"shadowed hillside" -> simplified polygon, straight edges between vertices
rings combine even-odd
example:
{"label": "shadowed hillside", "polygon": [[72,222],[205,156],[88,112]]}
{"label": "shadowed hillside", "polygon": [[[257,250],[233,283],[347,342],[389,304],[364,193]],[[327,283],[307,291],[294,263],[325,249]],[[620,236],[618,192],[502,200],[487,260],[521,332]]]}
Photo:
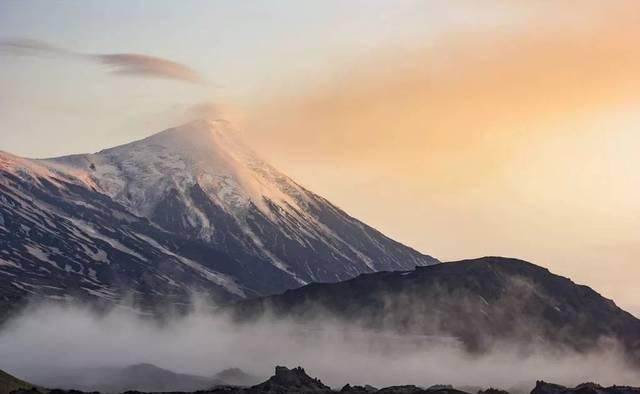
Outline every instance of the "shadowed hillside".
{"label": "shadowed hillside", "polygon": [[496,257],[440,264],[403,272],[384,272],[362,275],[354,279],[334,284],[312,284],[277,295],[238,303],[232,310],[239,321],[250,321],[265,314],[307,319],[320,319],[335,318],[374,329],[387,330],[403,334],[450,336],[459,339],[470,351],[482,351],[501,341],[514,341],[523,346],[550,343],[580,351],[588,350],[604,341],[617,341],[637,359],[640,346],[640,320],[616,306],[614,302],[602,296],[587,286],[579,285],[564,277],[553,274],[546,269],[521,260]]}
{"label": "shadowed hillside", "polygon": [[8,394],[16,390],[23,389],[27,390],[32,388],[34,386],[13,376],[4,371],[0,370],[0,394]]}

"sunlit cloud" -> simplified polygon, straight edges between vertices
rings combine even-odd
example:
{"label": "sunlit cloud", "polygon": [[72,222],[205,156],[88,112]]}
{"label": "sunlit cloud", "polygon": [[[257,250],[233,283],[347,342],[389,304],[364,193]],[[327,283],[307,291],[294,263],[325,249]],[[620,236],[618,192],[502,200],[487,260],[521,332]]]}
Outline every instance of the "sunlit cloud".
{"label": "sunlit cloud", "polygon": [[637,75],[640,64],[640,30],[633,16],[640,12],[640,3],[620,1],[597,5],[585,1],[578,10],[553,2],[535,3],[544,10],[510,25],[489,28],[485,25],[451,29],[430,40],[429,44],[408,49],[381,49],[370,57],[349,67],[335,71],[331,79],[315,81],[308,88],[269,98],[257,108],[249,128],[253,138],[278,154],[279,147],[308,158],[372,161],[383,166],[393,163],[428,163],[431,169],[445,168],[449,179],[458,179],[463,185],[510,159],[515,146],[530,137],[565,130],[572,133],[572,127],[559,127],[640,98],[640,80]]}
{"label": "sunlit cloud", "polygon": [[[349,66],[335,66],[324,75],[314,75],[285,93],[278,92],[256,104],[255,111],[248,111],[246,133],[263,155],[314,190],[329,191],[328,197],[388,233],[412,245],[448,259],[497,254],[517,256],[548,264],[573,278],[586,282],[638,313],[637,295],[633,286],[620,286],[630,272],[637,272],[638,250],[629,246],[639,229],[637,157],[640,92],[640,27],[636,19],[640,12],[640,1],[499,2],[504,20],[478,23],[476,16],[491,11],[487,3],[469,3],[472,21],[452,27],[417,44],[377,48]],[[595,248],[603,242],[620,242],[621,247],[605,251]]]}

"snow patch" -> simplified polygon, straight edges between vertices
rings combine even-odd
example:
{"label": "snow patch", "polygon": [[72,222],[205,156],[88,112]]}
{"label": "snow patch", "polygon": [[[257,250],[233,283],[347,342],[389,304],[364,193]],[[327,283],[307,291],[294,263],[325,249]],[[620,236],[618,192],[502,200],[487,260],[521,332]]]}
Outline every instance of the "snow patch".
{"label": "snow patch", "polygon": [[16,268],[20,269],[22,267],[14,262],[0,258],[0,267],[7,267]]}
{"label": "snow patch", "polygon": [[210,281],[241,297],[245,297],[246,295],[243,289],[230,277],[226,275],[210,269],[192,260],[174,253],[147,236],[137,233],[133,234],[164,254],[175,258],[180,262],[186,265],[200,273]]}
{"label": "snow patch", "polygon": [[55,262],[50,259],[49,258],[49,253],[43,249],[37,246],[27,245],[26,246],[27,252],[34,257],[39,260],[53,265],[55,266]]}
{"label": "snow patch", "polygon": [[100,240],[105,242],[115,249],[127,254],[131,255],[143,261],[148,261],[145,257],[124,245],[119,241],[99,232],[90,224],[86,222],[79,219],[73,218],[68,218],[73,224],[81,229],[86,233],[92,238]]}

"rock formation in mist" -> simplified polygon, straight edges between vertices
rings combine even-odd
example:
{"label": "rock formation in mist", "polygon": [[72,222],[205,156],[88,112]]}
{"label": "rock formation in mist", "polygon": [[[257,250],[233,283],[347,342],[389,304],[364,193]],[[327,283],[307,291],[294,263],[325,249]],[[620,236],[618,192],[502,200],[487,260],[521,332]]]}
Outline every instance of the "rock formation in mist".
{"label": "rock formation in mist", "polygon": [[231,311],[239,321],[249,322],[261,316],[270,315],[306,320],[338,319],[357,326],[401,334],[408,340],[440,340],[445,336],[461,342],[467,350],[481,352],[499,343],[509,343],[532,349],[539,345],[550,344],[557,349],[565,348],[584,353],[599,346],[620,346],[637,362],[640,348],[640,320],[616,306],[614,302],[605,298],[587,286],[579,285],[567,278],[556,275],[541,267],[519,260],[493,257],[440,264],[403,272],[384,272],[362,275],[351,280],[333,284],[312,284],[277,295],[237,303]]}

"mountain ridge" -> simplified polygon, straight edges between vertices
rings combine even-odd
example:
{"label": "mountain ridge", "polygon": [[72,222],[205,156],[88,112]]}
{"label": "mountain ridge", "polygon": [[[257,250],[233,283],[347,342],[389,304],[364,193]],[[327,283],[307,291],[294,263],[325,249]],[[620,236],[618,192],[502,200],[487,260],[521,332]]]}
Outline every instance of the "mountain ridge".
{"label": "mountain ridge", "polygon": [[418,265],[435,264],[437,260],[391,239],[349,215],[323,198],[307,190],[265,162],[238,140],[226,122],[196,121],[133,142],[93,153],[43,159],[26,159],[10,154],[0,154],[0,234],[3,246],[0,256],[0,276],[12,284],[10,289],[3,289],[0,299],[22,294],[40,294],[64,298],[75,292],[115,301],[125,290],[143,296],[150,302],[154,293],[186,300],[186,288],[204,291],[215,298],[243,298],[275,293],[307,283],[339,281],[365,272],[405,269]]}
{"label": "mountain ridge", "polygon": [[[390,252],[371,241],[363,248],[353,247],[353,242],[343,240],[353,233],[375,231],[357,220],[326,200],[304,188],[268,164],[236,137],[226,122],[197,120],[176,128],[172,128],[134,142],[104,150],[84,158],[96,167],[94,181],[111,197],[170,231],[186,232],[193,236],[217,243],[225,250],[227,241],[220,234],[216,234],[216,227],[241,234],[249,239],[242,242],[243,248],[269,260],[280,269],[288,270],[286,259],[264,242],[263,229],[266,225],[282,238],[290,238],[304,248],[327,247],[340,256],[340,263],[352,269],[354,274],[380,269],[367,254],[369,249],[381,249],[380,259]],[[402,260],[386,261],[386,269],[390,263],[399,268],[436,262],[429,256],[417,257],[415,249],[402,255]],[[311,272],[302,279],[288,271],[301,284],[313,281],[339,280],[345,277],[329,278],[325,275]],[[337,235],[335,226],[318,219],[321,215],[332,221],[349,221],[349,230]],[[106,156],[116,158],[106,164],[104,170],[98,163]],[[323,245],[311,245],[305,242],[304,237],[320,240]],[[396,248],[408,248],[393,240]],[[158,177],[157,169],[169,172]],[[181,210],[182,217],[176,217],[175,209]],[[389,239],[379,232],[375,232],[377,237]],[[301,249],[298,245],[289,244],[289,248]],[[314,257],[305,252],[306,259]],[[65,158],[53,159],[59,163]],[[156,154],[157,160],[148,158]],[[121,168],[113,172],[113,166]],[[186,135],[197,138],[182,138]],[[144,179],[147,174],[151,182]]]}
{"label": "mountain ridge", "polygon": [[227,309],[240,322],[250,322],[265,315],[286,318],[320,321],[334,319],[365,328],[408,335],[450,337],[455,339],[471,352],[484,352],[500,343],[516,343],[523,348],[549,345],[584,352],[603,346],[609,347],[619,344],[632,361],[640,365],[640,320],[587,286],[578,284],[547,269],[523,260],[499,257],[483,257],[416,268],[412,271],[381,272],[366,274],[339,283],[313,284],[285,291],[284,293],[236,303]]}

